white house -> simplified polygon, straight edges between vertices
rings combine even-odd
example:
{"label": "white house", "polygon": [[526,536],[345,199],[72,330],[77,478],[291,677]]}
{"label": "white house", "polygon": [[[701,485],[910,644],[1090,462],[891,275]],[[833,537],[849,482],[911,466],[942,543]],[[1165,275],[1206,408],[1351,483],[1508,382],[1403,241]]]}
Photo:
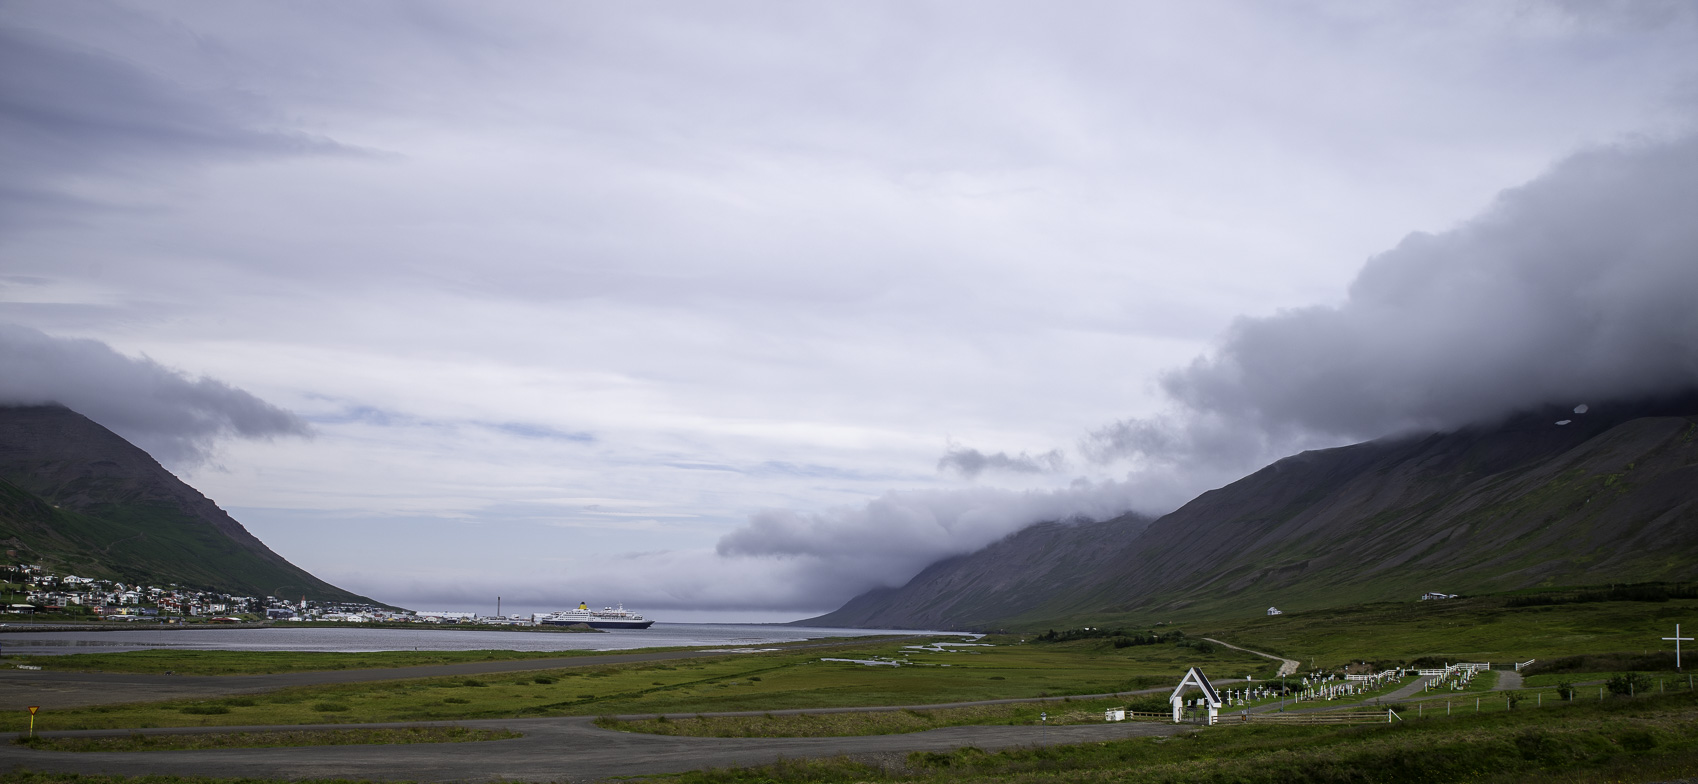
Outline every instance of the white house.
{"label": "white house", "polygon": [[1267,610],[1267,616],[1275,616],[1283,614],[1281,610],[1271,606]]}

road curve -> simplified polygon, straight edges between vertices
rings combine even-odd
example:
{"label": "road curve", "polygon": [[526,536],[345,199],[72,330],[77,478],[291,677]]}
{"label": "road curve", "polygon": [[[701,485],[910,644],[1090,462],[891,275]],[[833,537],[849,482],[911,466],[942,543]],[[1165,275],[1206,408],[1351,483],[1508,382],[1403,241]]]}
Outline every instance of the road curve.
{"label": "road curve", "polygon": [[1201,638],[1211,642],[1230,648],[1281,662],[1281,666],[1277,672],[1275,677],[1283,678],[1295,674],[1300,662],[1269,654],[1244,648],[1212,638]]}
{"label": "road curve", "polygon": [[[942,751],[970,745],[986,750],[1179,734],[1195,728],[1151,721],[1047,727],[1017,726],[962,726],[898,735],[815,738],[694,738],[608,731],[594,726],[590,717],[465,721],[452,724],[478,728],[504,728],[524,733],[521,739],[466,743],[89,753],[39,751],[0,741],[0,769],[119,775],[181,775],[296,779],[341,778],[438,782],[544,781],[595,781],[615,776],[653,775],[713,767],[760,765],[784,758],[895,754],[917,751]],[[327,729],[416,725],[323,725]],[[287,729],[279,727],[223,728],[227,730]],[[206,731],[196,728],[150,732]]]}

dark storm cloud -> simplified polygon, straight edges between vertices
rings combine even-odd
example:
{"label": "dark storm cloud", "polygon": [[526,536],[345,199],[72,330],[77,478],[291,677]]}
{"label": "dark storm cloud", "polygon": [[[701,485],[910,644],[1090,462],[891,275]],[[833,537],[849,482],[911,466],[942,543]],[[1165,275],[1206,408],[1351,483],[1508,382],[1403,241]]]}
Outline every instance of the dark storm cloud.
{"label": "dark storm cloud", "polygon": [[18,27],[0,26],[0,168],[7,172],[0,189],[0,205],[12,223],[23,210],[85,200],[85,196],[66,186],[65,179],[77,175],[130,176],[187,162],[353,151],[332,141],[281,127],[261,96],[239,89],[191,87],[103,51]]}
{"label": "dark storm cloud", "polygon": [[1053,450],[1034,456],[1025,452],[1012,456],[1004,452],[988,454],[972,448],[951,446],[938,461],[939,471],[952,470],[966,477],[975,477],[987,471],[1032,474],[1055,472],[1065,470],[1067,463],[1065,456],[1060,450]]}
{"label": "dark storm cloud", "polygon": [[1324,440],[1364,439],[1401,431],[1446,429],[1500,417],[1531,406],[1637,397],[1698,386],[1698,219],[1698,136],[1669,141],[1626,144],[1576,154],[1526,186],[1504,192],[1484,214],[1446,233],[1414,233],[1364,266],[1341,305],[1312,307],[1236,321],[1219,349],[1164,377],[1163,388],[1181,407],[1171,419],[1121,421],[1089,435],[1084,450],[1097,459],[1205,460],[1234,450]]}
{"label": "dark storm cloud", "polygon": [[308,426],[293,414],[214,378],[194,378],[149,359],[124,356],[99,341],[56,338],[29,328],[0,324],[0,405],[60,404],[79,412],[133,442],[166,464],[192,465],[206,460],[215,442],[226,437],[267,438],[282,435],[309,436]]}

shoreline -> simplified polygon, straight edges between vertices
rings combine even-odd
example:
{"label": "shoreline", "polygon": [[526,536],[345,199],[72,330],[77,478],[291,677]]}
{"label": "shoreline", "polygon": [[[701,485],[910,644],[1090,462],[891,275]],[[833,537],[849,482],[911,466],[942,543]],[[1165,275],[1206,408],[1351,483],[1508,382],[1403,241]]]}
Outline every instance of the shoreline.
{"label": "shoreline", "polygon": [[198,630],[288,628],[324,628],[456,631],[563,633],[571,634],[594,633],[608,633],[603,629],[562,627],[467,624],[371,623],[264,621],[260,622],[215,624],[209,623],[118,622],[81,624],[73,623],[0,623],[0,633],[49,632]]}

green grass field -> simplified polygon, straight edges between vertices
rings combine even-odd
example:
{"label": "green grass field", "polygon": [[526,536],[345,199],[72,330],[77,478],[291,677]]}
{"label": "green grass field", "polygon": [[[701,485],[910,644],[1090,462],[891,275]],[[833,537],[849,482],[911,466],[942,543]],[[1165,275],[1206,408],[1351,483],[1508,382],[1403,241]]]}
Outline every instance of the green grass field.
{"label": "green grass field", "polygon": [[[44,670],[157,674],[169,672],[182,675],[241,675],[401,667],[546,658],[561,658],[607,654],[599,651],[556,651],[550,652],[494,650],[448,651],[395,651],[348,653],[168,650],[145,650],[121,653],[7,656],[5,662],[41,666]],[[644,649],[619,653],[634,653],[660,649]]]}
{"label": "green grass field", "polygon": [[[996,724],[1034,726],[1044,723],[1053,726],[1104,722],[1104,709],[1127,706],[1127,698],[1065,699],[1058,701],[987,705],[934,709],[908,709],[892,711],[763,715],[757,716],[685,716],[622,720],[611,717],[597,718],[597,726],[616,731],[694,737],[830,737],[908,733],[953,726]],[[1154,710],[1165,708],[1161,703],[1143,709]]]}
{"label": "green grass field", "polygon": [[1510,608],[1502,596],[1430,602],[1383,603],[1272,616],[1260,615],[1237,621],[1188,625],[1195,635],[1214,637],[1234,644],[1299,660],[1304,670],[1312,666],[1327,669],[1354,661],[1408,662],[1423,657],[1445,661],[1511,662],[1609,652],[1665,650],[1661,637],[1671,636],[1676,622],[1698,629],[1698,600],[1673,600],[1665,602],[1608,602]]}
{"label": "green grass field", "polygon": [[1411,719],[1395,723],[1340,726],[1221,725],[1184,736],[986,752],[969,747],[949,752],[915,752],[898,759],[856,759],[796,760],[766,766],[699,771],[644,780],[680,784],[830,784],[834,782],[904,782],[942,784],[956,782],[1037,784],[1231,782],[1238,784],[1402,784],[1406,782],[1570,782],[1629,782],[1679,778],[1698,774],[1698,697],[1688,694],[1576,704],[1559,707]]}
{"label": "green grass field", "polygon": [[[836,648],[754,654],[619,666],[600,666],[471,678],[437,678],[287,689],[250,697],[110,706],[43,712],[36,721],[40,730],[439,720],[517,716],[639,714],[918,704],[1115,692],[1174,684],[1187,666],[1198,664],[1225,673],[1272,669],[1268,660],[1220,647],[1207,654],[1169,644],[1116,649],[1103,639],[1054,644],[1010,644],[942,654],[904,649],[916,640],[846,643]],[[906,658],[913,666],[891,667],[820,661],[824,658],[869,658]],[[7,715],[0,719],[0,731],[23,729],[26,717]]]}

